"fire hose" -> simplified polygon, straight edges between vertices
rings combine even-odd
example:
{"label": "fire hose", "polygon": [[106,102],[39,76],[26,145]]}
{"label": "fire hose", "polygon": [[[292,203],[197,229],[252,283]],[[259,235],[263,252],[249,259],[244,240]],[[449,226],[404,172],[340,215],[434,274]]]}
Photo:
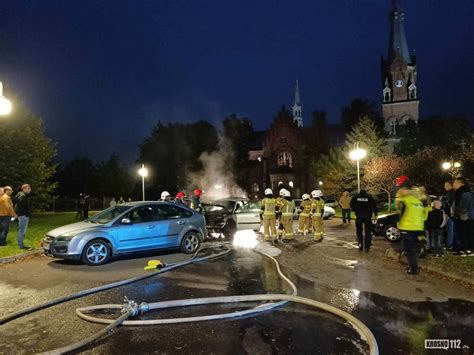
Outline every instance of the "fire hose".
{"label": "fire hose", "polygon": [[[76,314],[86,321],[109,325],[92,336],[81,341],[67,346],[43,353],[44,354],[61,354],[71,352],[82,348],[102,337],[109,334],[120,326],[156,325],[185,323],[216,320],[223,320],[262,313],[280,307],[289,302],[299,303],[314,307],[334,314],[348,323],[357,331],[362,340],[366,341],[369,346],[369,354],[374,355],[379,354],[377,342],[373,334],[365,324],[350,314],[330,305],[310,299],[297,296],[296,286],[283,274],[276,259],[262,250],[256,250],[256,252],[271,259],[274,263],[279,274],[292,289],[292,294],[263,294],[198,298],[148,303],[139,304],[126,298],[124,304],[108,304],[85,307],[76,309]],[[135,317],[152,310],[212,304],[256,302],[266,301],[271,303],[265,303],[252,308],[228,313],[179,318],[140,320],[129,320],[130,317]],[[202,251],[209,249],[208,247],[198,251],[192,258],[186,261],[170,265],[150,275],[146,275],[83,291],[66,297],[61,298],[8,315],[0,319],[0,325],[20,317],[48,307],[87,295],[134,282],[192,263],[213,259],[228,254],[231,250],[222,245],[217,248],[223,251],[203,257],[196,256]],[[88,311],[120,309],[122,314],[118,319],[99,318],[84,313]]]}

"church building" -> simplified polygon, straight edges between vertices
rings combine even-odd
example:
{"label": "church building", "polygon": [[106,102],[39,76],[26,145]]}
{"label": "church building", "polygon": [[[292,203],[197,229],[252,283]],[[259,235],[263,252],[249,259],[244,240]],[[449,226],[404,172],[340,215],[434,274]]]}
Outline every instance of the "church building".
{"label": "church building", "polygon": [[397,126],[402,125],[410,120],[418,122],[419,116],[419,102],[417,90],[417,74],[416,57],[414,53],[410,54],[404,28],[404,23],[405,15],[401,7],[399,0],[392,0],[392,9],[390,17],[391,24],[388,54],[386,58],[382,58],[382,70],[383,96],[382,113],[384,120],[386,129],[390,136],[389,140],[396,140]]}

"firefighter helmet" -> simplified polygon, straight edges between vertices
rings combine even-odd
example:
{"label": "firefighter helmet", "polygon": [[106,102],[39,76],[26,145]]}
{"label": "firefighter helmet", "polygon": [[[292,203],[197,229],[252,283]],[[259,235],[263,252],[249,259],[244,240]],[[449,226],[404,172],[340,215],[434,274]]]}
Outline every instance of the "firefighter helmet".
{"label": "firefighter helmet", "polygon": [[176,199],[183,199],[185,197],[185,193],[182,191],[178,192],[176,195]]}
{"label": "firefighter helmet", "polygon": [[321,195],[323,195],[321,190],[314,190],[311,192],[311,196],[314,198],[319,198],[323,196]]}
{"label": "firefighter helmet", "polygon": [[202,190],[200,189],[195,189],[194,192],[194,196],[199,197],[202,195]]}
{"label": "firefighter helmet", "polygon": [[288,191],[284,188],[282,188],[281,190],[280,188],[279,195],[279,196],[284,197],[285,195],[285,191]]}
{"label": "firefighter helmet", "polygon": [[268,188],[264,191],[265,195],[272,195],[273,194],[272,189]]}
{"label": "firefighter helmet", "polygon": [[289,191],[285,189],[283,192],[283,197],[291,197],[291,195],[290,191]]}
{"label": "firefighter helmet", "polygon": [[312,197],[308,194],[303,194],[302,197],[303,200],[308,200]]}
{"label": "firefighter helmet", "polygon": [[169,199],[170,195],[171,194],[167,191],[163,191],[161,194],[161,199],[164,200]]}

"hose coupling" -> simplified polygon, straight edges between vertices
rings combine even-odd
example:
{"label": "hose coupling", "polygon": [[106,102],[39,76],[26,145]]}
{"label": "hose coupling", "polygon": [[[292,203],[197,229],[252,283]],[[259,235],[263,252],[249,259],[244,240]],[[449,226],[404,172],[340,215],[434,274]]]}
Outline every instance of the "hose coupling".
{"label": "hose coupling", "polygon": [[131,316],[136,316],[144,313],[148,311],[149,311],[149,304],[145,302],[140,303],[142,304],[137,304],[134,300],[129,300],[125,295],[124,300],[124,304],[123,302],[121,313],[126,313],[130,311],[131,311]]}

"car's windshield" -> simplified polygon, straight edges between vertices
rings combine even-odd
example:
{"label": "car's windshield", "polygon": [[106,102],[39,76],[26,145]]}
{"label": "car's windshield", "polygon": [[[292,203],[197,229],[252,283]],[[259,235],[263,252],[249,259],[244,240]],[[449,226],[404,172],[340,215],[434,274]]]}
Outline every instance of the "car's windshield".
{"label": "car's windshield", "polygon": [[231,212],[235,210],[234,209],[236,203],[235,201],[227,200],[218,200],[213,203],[224,207]]}
{"label": "car's windshield", "polygon": [[123,213],[131,208],[131,206],[122,205],[118,205],[113,207],[112,207],[103,211],[92,217],[87,220],[87,222],[94,223],[104,224],[108,223]]}
{"label": "car's windshield", "polygon": [[242,210],[237,211],[237,213],[242,213],[250,211],[260,210],[261,209],[261,205],[259,201],[250,201],[244,206]]}

